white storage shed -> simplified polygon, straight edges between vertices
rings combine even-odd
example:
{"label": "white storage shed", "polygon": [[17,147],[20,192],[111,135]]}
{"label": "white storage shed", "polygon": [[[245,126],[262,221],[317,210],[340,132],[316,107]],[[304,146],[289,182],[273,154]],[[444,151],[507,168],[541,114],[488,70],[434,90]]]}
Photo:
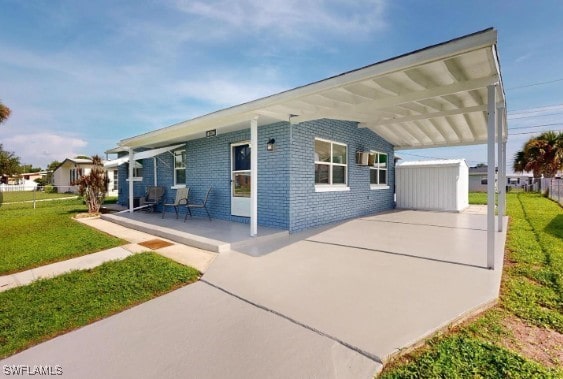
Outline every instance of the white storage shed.
{"label": "white storage shed", "polygon": [[468,166],[464,159],[458,160],[446,160],[403,162],[396,165],[396,184],[397,208],[408,209],[451,211],[459,212],[468,207]]}

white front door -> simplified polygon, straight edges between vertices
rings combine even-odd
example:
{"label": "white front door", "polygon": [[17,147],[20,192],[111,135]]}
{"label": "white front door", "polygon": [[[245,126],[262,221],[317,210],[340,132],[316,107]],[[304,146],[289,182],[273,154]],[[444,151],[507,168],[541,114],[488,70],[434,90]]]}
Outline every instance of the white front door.
{"label": "white front door", "polygon": [[251,205],[251,201],[250,197],[251,193],[251,187],[250,183],[251,177],[251,151],[249,142],[231,144],[231,214],[237,216],[250,217]]}

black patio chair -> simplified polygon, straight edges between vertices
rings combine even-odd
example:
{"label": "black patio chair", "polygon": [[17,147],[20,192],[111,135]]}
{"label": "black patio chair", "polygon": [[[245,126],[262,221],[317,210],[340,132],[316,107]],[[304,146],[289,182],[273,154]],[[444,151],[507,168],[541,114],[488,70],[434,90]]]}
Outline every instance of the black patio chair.
{"label": "black patio chair", "polygon": [[196,200],[196,202],[191,203],[189,200],[186,206],[187,210],[186,217],[185,215],[184,222],[185,222],[189,213],[190,218],[191,217],[192,217],[191,209],[199,208],[203,208],[206,212],[210,222],[212,220],[211,219],[210,215],[206,206],[211,190],[212,192],[212,187],[210,187],[207,191],[204,200]]}
{"label": "black patio chair", "polygon": [[186,206],[188,202],[189,191],[189,187],[185,187],[187,188],[180,188],[176,190],[176,196],[173,202],[168,202],[163,204],[163,208],[162,217],[164,219],[166,208],[167,207],[173,207],[175,211],[176,215],[176,219],[178,219],[179,215],[179,207],[182,206]]}

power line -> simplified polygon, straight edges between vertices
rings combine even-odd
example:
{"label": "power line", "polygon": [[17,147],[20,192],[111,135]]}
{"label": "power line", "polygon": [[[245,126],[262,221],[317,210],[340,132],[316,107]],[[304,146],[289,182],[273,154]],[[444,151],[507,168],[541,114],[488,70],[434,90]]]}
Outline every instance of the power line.
{"label": "power line", "polygon": [[[529,118],[542,117],[551,116],[556,115],[563,114],[563,112],[556,112],[558,113],[553,113],[537,115],[530,115],[515,117],[508,117],[508,120],[513,120]],[[529,112],[532,113],[538,113],[536,112]]]}
{"label": "power line", "polygon": [[549,124],[545,124],[533,125],[517,127],[509,127],[509,130],[518,129],[534,128],[550,126],[556,126],[558,125],[563,126],[563,123],[551,123]]}
{"label": "power line", "polygon": [[513,133],[509,133],[510,136],[521,135],[526,135],[539,133],[536,131],[531,131],[533,132],[529,132]]}
{"label": "power line", "polygon": [[531,87],[536,86],[544,85],[553,83],[563,81],[563,78],[558,78],[560,79],[549,80],[551,81],[538,82],[525,85],[517,86],[509,88],[507,88],[507,90],[518,89]]}
{"label": "power line", "polygon": [[535,113],[540,112],[543,110],[547,110],[551,108],[559,107],[563,107],[563,102],[562,104],[558,104],[542,106],[533,108],[529,108],[517,110],[509,111],[508,114],[512,115],[516,114],[520,114]]}

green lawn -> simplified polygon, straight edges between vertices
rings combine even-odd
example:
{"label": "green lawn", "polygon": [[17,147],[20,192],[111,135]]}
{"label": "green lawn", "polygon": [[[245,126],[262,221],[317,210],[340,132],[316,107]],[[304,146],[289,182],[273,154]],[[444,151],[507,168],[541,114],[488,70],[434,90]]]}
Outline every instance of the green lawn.
{"label": "green lawn", "polygon": [[[558,204],[537,194],[521,193],[507,193],[507,212],[510,217],[503,281],[499,305],[451,332],[431,339],[424,347],[388,365],[382,374],[381,378],[551,378],[563,378],[562,362],[556,357],[561,347],[539,352],[551,356],[549,362],[537,362],[523,355],[534,353],[521,348],[523,341],[517,339],[513,325],[522,325],[524,332],[535,333],[539,330],[562,339],[563,327],[563,210]],[[547,347],[532,344],[532,349],[543,350]]]}
{"label": "green lawn", "polygon": [[0,207],[0,275],[21,271],[49,263],[95,252],[124,244],[122,240],[97,231],[72,219],[75,214],[87,211],[86,206],[82,204],[82,200],[47,201],[35,210],[27,204]]}
{"label": "green lawn", "polygon": [[20,202],[38,200],[52,199],[69,198],[75,198],[78,196],[75,194],[61,193],[47,193],[40,191],[16,191],[12,192],[0,192],[0,204],[5,203]]}
{"label": "green lawn", "polygon": [[54,278],[35,282],[30,285],[16,288],[0,293],[0,359],[51,338],[113,314],[197,280],[200,274],[197,270],[179,264],[153,253],[143,253],[129,257],[125,260],[106,263],[91,270],[77,271]]}
{"label": "green lawn", "polygon": [[487,193],[485,192],[469,192],[469,204],[486,205],[487,203]]}

